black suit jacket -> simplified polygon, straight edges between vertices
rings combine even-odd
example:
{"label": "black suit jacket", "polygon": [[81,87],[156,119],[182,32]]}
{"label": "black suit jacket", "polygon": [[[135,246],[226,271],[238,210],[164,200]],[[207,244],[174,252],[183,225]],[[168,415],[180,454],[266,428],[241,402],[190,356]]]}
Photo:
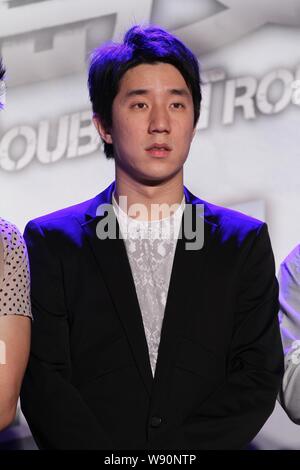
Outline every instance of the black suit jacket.
{"label": "black suit jacket", "polygon": [[47,449],[242,449],[257,433],[273,410],[283,371],[283,356],[277,318],[278,306],[278,288],[275,276],[274,261],[266,224],[236,212],[206,203],[195,196],[184,186],[186,204],[204,204],[204,247],[198,251],[186,250],[184,235],[177,243],[162,329],[155,376],[153,380],[141,313],[123,239],[100,240],[96,235],[96,225],[102,216],[95,216],[99,204],[110,203],[115,182],[92,200],[29,222],[25,231],[31,266],[33,316],[31,356],[22,387],[21,398],[22,409],[38,446]]}

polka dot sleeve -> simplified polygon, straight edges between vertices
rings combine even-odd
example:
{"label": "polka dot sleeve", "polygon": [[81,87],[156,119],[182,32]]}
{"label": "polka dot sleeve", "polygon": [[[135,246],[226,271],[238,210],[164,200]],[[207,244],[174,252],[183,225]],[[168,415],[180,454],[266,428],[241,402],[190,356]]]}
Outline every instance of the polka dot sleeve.
{"label": "polka dot sleeve", "polygon": [[13,225],[0,218],[0,234],[1,240],[0,249],[2,249],[2,265],[0,271],[0,316],[3,315],[15,314],[27,316],[32,318],[30,296],[30,277],[28,257],[25,242],[18,229]]}

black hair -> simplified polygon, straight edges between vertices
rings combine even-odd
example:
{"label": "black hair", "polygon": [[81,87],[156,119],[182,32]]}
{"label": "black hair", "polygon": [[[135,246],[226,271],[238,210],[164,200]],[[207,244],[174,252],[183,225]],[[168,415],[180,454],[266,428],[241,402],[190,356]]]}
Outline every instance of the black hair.
{"label": "black hair", "polygon": [[[194,110],[194,126],[196,126],[200,113],[200,107],[202,98],[199,65],[197,58],[178,38],[161,28],[154,25],[145,26],[135,25],[126,32],[122,43],[109,42],[94,50],[91,57],[88,80],[89,94],[94,114],[98,116],[103,126],[108,129],[112,126],[112,107],[113,101],[118,92],[121,78],[129,69],[141,64],[154,64],[162,62],[175,66],[181,73],[192,95]],[[114,158],[113,145],[103,141],[106,158]]]}

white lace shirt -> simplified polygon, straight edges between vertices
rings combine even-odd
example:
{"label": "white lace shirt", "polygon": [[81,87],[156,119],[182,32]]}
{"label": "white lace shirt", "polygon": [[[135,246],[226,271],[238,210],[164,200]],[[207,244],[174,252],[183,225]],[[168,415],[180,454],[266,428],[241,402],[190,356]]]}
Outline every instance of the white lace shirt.
{"label": "white lace shirt", "polygon": [[145,334],[148,346],[150,360],[153,376],[155,371],[162,325],[167,297],[173,262],[182,216],[185,206],[185,196],[174,213],[169,217],[158,220],[147,221],[137,220],[130,217],[118,205],[113,194],[112,202],[124,241],[135,285],[137,295],[142,316]]}

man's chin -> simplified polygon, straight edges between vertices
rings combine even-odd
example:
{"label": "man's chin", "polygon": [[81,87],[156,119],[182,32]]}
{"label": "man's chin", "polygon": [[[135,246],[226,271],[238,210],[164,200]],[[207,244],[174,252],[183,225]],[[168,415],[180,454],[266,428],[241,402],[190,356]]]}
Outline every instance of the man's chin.
{"label": "man's chin", "polygon": [[144,174],[140,176],[139,181],[141,184],[149,186],[158,186],[168,182],[175,178],[178,173],[177,171],[174,175],[174,173],[168,174]]}

